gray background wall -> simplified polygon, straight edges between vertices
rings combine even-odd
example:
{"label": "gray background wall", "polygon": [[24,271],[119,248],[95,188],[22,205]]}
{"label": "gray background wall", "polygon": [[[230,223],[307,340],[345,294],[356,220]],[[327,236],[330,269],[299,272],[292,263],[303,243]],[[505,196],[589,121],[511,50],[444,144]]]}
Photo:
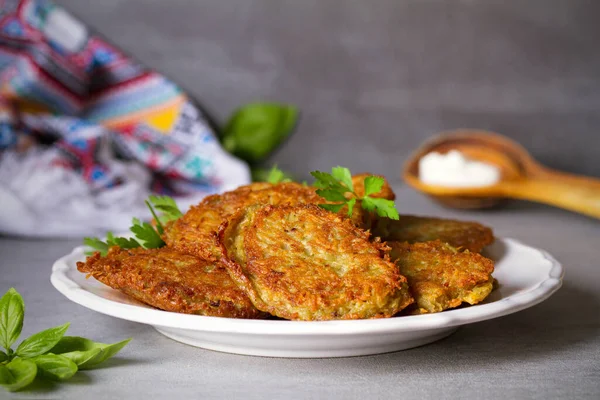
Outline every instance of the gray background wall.
{"label": "gray background wall", "polygon": [[466,127],[490,129],[516,138],[542,162],[559,169],[600,177],[600,1],[555,1],[490,1],[298,0],[106,0],[100,1],[58,0],[62,4],[118,46],[142,62],[174,79],[222,121],[239,104],[260,98],[297,103],[304,115],[296,135],[272,158],[282,167],[304,176],[313,168],[326,169],[339,163],[356,171],[367,170],[397,178],[404,158],[427,137],[442,130]]}

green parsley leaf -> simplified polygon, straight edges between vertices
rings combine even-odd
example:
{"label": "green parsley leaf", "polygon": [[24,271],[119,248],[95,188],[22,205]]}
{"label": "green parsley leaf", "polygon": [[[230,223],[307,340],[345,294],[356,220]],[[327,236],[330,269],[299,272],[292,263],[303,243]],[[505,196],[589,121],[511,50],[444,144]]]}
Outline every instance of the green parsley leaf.
{"label": "green parsley leaf", "polygon": [[29,360],[20,358],[14,358],[12,361],[5,365],[0,365],[0,384],[7,390],[13,392],[22,389],[32,383],[37,374],[37,367],[35,363]]}
{"label": "green parsley leaf", "polygon": [[275,184],[282,182],[290,182],[294,181],[294,177],[290,174],[278,168],[277,165],[275,165],[268,169],[260,167],[251,167],[251,176],[253,182],[266,182],[270,183]]}
{"label": "green parsley leaf", "polygon": [[348,209],[347,216],[350,217],[352,216],[354,207],[356,202],[356,198],[353,198],[347,202]]}
{"label": "green parsley leaf", "polygon": [[[160,236],[164,231],[163,223],[175,220],[183,216],[173,199],[167,196],[150,196],[146,203],[157,224],[156,228],[149,223],[143,222],[134,217],[130,230],[136,238],[115,237],[112,232],[108,232],[106,242],[96,238],[84,238],[84,244],[100,252],[102,256],[106,256],[110,247],[117,246],[123,249],[129,249],[142,247],[147,249],[152,248],[159,248],[166,245]],[[163,213],[159,216],[156,213],[154,207]],[[88,256],[94,252],[86,252]]]}
{"label": "green parsley leaf", "polygon": [[158,210],[162,212],[160,220],[163,221],[173,221],[181,217],[183,214],[177,205],[174,199],[168,196],[149,196],[149,202]]}
{"label": "green parsley leaf", "polygon": [[[385,182],[384,178],[375,176],[369,176],[364,179],[365,194],[361,199],[354,191],[350,169],[339,167],[332,168],[331,174],[319,171],[314,171],[310,174],[316,178],[315,186],[319,189],[315,192],[325,199],[332,202],[342,202],[337,204],[320,205],[321,207],[334,212],[339,212],[346,204],[348,207],[347,215],[351,217],[357,200],[361,200],[361,206],[368,211],[377,213],[380,216],[398,220],[399,216],[393,201],[384,199],[372,198],[368,195],[380,192]],[[351,193],[351,197],[348,197],[347,193]]]}
{"label": "green parsley leaf", "polygon": [[339,166],[332,168],[332,176],[344,184],[349,190],[350,191],[354,191],[351,173],[349,169]]}
{"label": "green parsley leaf", "polygon": [[0,345],[10,352],[9,350],[11,345],[17,340],[21,332],[23,324],[25,306],[22,297],[14,288],[10,288],[3,296],[0,300]]}
{"label": "green parsley leaf", "polygon": [[268,183],[275,184],[283,182],[290,182],[291,180],[290,178],[286,177],[286,174],[281,170],[277,168],[277,165],[273,165],[273,166],[269,172],[269,173],[266,180]]}
{"label": "green parsley leaf", "polygon": [[132,238],[114,237],[111,242],[110,246],[117,246],[123,249],[129,249],[141,247],[141,245],[139,242]]}
{"label": "green parsley leaf", "polygon": [[45,353],[57,344],[67,330],[70,324],[66,322],[66,324],[45,330],[37,333],[24,340],[18,347],[16,351],[16,355],[22,358],[31,358]]}
{"label": "green parsley leaf", "polygon": [[[109,247],[110,246],[106,243],[97,238],[84,237],[83,241],[84,245],[85,245],[95,250],[100,252],[103,257],[107,254]],[[94,253],[94,251],[88,251],[87,250],[86,255],[90,255]]]}
{"label": "green parsley leaf", "polygon": [[164,233],[164,228],[160,219],[157,215],[151,204],[146,199],[145,203],[150,211],[157,225],[156,226],[156,231],[157,229],[159,235]]}
{"label": "green parsley leaf", "polygon": [[[110,247],[115,246],[120,247],[124,249],[128,249],[141,247],[141,244],[139,242],[132,238],[115,237],[112,232],[107,232],[106,243],[97,238],[90,238],[88,237],[84,238],[84,244],[100,252],[101,256],[106,256]],[[85,255],[90,255],[94,253],[94,251],[87,251]]]}
{"label": "green parsley leaf", "polygon": [[316,179],[315,186],[322,189],[333,189],[339,191],[343,193],[350,191],[347,187],[343,185],[331,174],[319,171],[312,171],[310,174]]}
{"label": "green parsley leaf", "polygon": [[319,204],[319,208],[320,207],[326,210],[336,213],[338,212],[344,207],[345,203],[341,203],[339,204]]}
{"label": "green parsley leaf", "polygon": [[384,178],[376,176],[369,176],[364,179],[365,195],[366,196],[368,196],[372,194],[380,192],[383,186],[385,181]]}
{"label": "green parsley leaf", "polygon": [[142,222],[138,219],[134,217],[132,226],[130,229],[135,235],[145,249],[164,247],[165,243],[162,239],[159,234],[150,223],[146,222]]}
{"label": "green parsley leaf", "polygon": [[316,192],[318,195],[329,201],[341,201],[345,202],[348,200],[344,195],[344,193],[337,191],[333,189],[318,189]]}
{"label": "green parsley leaf", "polygon": [[371,212],[375,211],[379,216],[383,217],[387,217],[391,219],[398,220],[399,216],[398,211],[396,210],[394,202],[390,200],[378,198],[373,198],[366,196],[362,200],[362,205],[364,209]]}

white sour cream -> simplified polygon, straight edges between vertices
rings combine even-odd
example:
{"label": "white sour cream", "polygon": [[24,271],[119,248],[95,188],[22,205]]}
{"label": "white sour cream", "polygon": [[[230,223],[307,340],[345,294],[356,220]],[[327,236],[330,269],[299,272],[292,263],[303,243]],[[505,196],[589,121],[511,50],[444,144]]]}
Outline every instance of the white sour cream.
{"label": "white sour cream", "polygon": [[419,178],[424,184],[452,187],[476,187],[489,186],[499,182],[501,178],[500,169],[494,165],[466,158],[460,151],[452,150],[445,154],[434,152],[428,153],[419,160]]}

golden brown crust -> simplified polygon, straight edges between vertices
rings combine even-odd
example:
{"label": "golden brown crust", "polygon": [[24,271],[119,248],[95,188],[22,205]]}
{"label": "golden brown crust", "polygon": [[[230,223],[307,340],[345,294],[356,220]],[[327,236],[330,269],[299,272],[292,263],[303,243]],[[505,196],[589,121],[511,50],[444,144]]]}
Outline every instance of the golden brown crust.
{"label": "golden brown crust", "polygon": [[463,303],[476,304],[482,301],[492,291],[494,279],[491,275],[494,269],[493,261],[476,253],[472,253],[468,251],[460,252],[448,244],[437,241],[411,244],[404,242],[387,242],[391,248],[390,257],[396,261],[401,273],[407,277],[411,292],[416,301],[416,308],[413,313],[432,313],[459,306]]}
{"label": "golden brown crust", "polygon": [[400,215],[399,220],[393,220],[386,218],[376,218],[371,226],[373,235],[381,237],[383,241],[391,241],[415,243],[439,240],[461,250],[468,250],[479,253],[484,247],[494,242],[494,236],[492,230],[484,225],[474,222],[457,221],[448,219],[407,215]]}
{"label": "golden brown crust", "polygon": [[388,259],[386,246],[378,242],[369,241],[369,234],[357,228],[348,220],[322,209],[315,205],[308,204],[293,206],[274,206],[252,207],[238,211],[219,229],[219,240],[222,251],[221,263],[226,267],[235,281],[248,295],[257,308],[282,318],[297,320],[319,320],[391,317],[413,301],[409,294],[405,278],[399,274],[397,267]]}
{"label": "golden brown crust", "polygon": [[234,283],[225,270],[211,262],[167,248],[153,249],[138,249],[124,250],[117,247],[111,247],[106,257],[101,257],[98,252],[87,258],[86,262],[78,262],[77,267],[80,272],[86,273],[104,284],[120,291],[142,302],[163,310],[184,313],[211,316],[238,318],[259,318],[267,316],[255,308],[247,297]]}

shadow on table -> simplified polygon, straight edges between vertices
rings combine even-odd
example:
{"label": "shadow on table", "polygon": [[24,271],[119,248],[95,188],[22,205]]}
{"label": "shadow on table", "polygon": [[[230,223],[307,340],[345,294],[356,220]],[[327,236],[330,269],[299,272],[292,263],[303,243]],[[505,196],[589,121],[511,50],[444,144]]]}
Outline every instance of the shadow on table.
{"label": "shadow on table", "polygon": [[68,380],[62,381],[55,381],[47,379],[42,379],[37,377],[34,382],[25,389],[24,394],[31,393],[44,393],[51,392],[58,389],[61,385],[89,385],[94,382],[92,378],[88,375],[86,371],[78,371],[75,375]]}
{"label": "shadow on table", "polygon": [[23,393],[49,393],[59,389],[62,386],[70,385],[75,386],[82,386],[94,384],[93,371],[106,368],[116,368],[123,366],[139,364],[144,362],[143,360],[124,358],[117,356],[106,361],[97,367],[90,370],[79,370],[74,376],[67,380],[61,381],[54,381],[37,377],[33,383],[29,386],[26,389]]}

